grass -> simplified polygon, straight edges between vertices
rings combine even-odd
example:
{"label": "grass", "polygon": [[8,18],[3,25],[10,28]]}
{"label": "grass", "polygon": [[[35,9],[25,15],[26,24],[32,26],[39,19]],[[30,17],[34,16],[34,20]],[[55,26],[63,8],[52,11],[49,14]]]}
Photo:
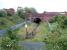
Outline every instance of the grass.
{"label": "grass", "polygon": [[23,19],[18,16],[14,16],[16,15],[12,16],[2,17],[0,17],[0,23],[4,23],[2,24],[0,24],[0,29],[4,29],[15,25],[21,23],[22,23]]}
{"label": "grass", "polygon": [[[26,34],[26,30],[25,26],[22,26],[18,31],[17,33],[21,38],[22,41],[23,39],[24,38]],[[34,27],[33,28],[34,24],[33,22],[32,24],[28,24],[27,30],[29,34],[33,29]]]}
{"label": "grass", "polygon": [[[54,49],[53,50],[55,49],[55,50],[60,50],[57,47],[58,46],[61,47],[61,46],[59,46],[59,45],[62,45],[62,47],[65,47],[65,44],[67,48],[67,28],[66,29],[64,28],[63,30],[61,27],[56,27],[59,26],[58,23],[53,23],[51,24],[51,27],[53,31],[50,30],[48,24],[44,22],[40,24],[39,27],[37,28],[35,37],[31,39],[24,39],[24,42],[26,41],[26,42],[43,42],[47,44],[47,48],[48,48],[48,50]],[[23,37],[26,35],[26,30],[24,26],[19,29],[19,30],[17,30],[17,34],[21,36],[19,36],[21,41],[23,41]],[[34,23],[28,24],[28,28],[27,28],[28,33],[32,32],[32,30],[35,28],[35,24]],[[10,24],[7,24],[8,25],[11,26],[11,25],[15,25],[15,23],[11,21],[10,21],[10,18],[13,18],[13,17],[10,17],[9,20],[6,19],[4,18],[2,19],[0,18],[1,20],[0,21],[2,20],[6,23],[9,21]],[[2,26],[7,27],[3,25]],[[58,44],[60,44],[58,45]],[[1,26],[1,25],[0,26]],[[0,27],[1,28],[1,27]],[[56,48],[55,48],[56,47]]]}
{"label": "grass", "polygon": [[[28,42],[26,41],[30,42],[28,41],[37,42],[41,42],[45,39],[43,38],[46,38],[48,34],[50,36],[53,35],[50,31],[47,23],[41,23],[38,28],[37,28],[35,37],[31,39],[25,39],[24,41]],[[23,39],[22,37],[26,34],[26,32],[25,27],[23,27],[19,29],[18,34],[19,35],[23,36],[20,38]],[[32,31],[35,26],[34,25],[36,24],[32,23],[29,25],[28,26],[27,31],[30,32]],[[51,24],[53,29],[55,29],[57,24],[53,23],[54,24]],[[63,33],[64,36],[67,35],[66,33],[67,33],[67,31],[66,31],[67,29],[66,29],[60,32],[65,33],[64,35]],[[57,33],[56,31],[55,33]],[[50,35],[50,34],[51,34],[52,35]],[[55,36],[55,35],[54,34],[54,36]]]}
{"label": "grass", "polygon": [[8,16],[6,18],[16,24],[20,23],[24,20],[18,16],[14,15],[15,16],[10,16],[12,17]]}
{"label": "grass", "polygon": [[45,36],[48,32],[47,24],[45,23],[41,23],[37,30],[36,35],[32,40],[34,42],[42,42],[44,40]]}
{"label": "grass", "polygon": [[9,20],[6,19],[8,18],[0,18],[0,21],[4,23],[5,24],[1,24],[0,27],[0,29],[2,29],[15,25],[14,23]]}
{"label": "grass", "polygon": [[[37,28],[35,37],[31,39],[26,39],[23,41],[29,41],[36,42],[40,42],[44,40],[44,37],[48,32],[47,24],[45,23],[41,23],[38,28]],[[23,27],[19,29],[18,34],[19,35],[23,36],[24,34],[25,36],[26,32],[25,27]],[[33,23],[27,26],[29,27],[27,29],[28,33],[32,32],[32,30],[36,27],[34,25],[36,24]],[[22,36],[21,39],[23,39]]]}

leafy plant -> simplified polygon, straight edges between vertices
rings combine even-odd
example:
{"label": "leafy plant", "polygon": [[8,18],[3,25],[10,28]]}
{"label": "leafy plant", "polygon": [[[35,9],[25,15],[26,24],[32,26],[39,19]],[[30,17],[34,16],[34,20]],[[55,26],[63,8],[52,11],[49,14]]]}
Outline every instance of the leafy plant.
{"label": "leafy plant", "polygon": [[20,50],[21,48],[18,44],[18,39],[16,35],[16,32],[9,30],[8,31],[4,37],[2,37],[1,48],[1,50]]}
{"label": "leafy plant", "polygon": [[23,19],[25,19],[25,14],[24,9],[18,9],[17,12],[18,16],[19,16]]}
{"label": "leafy plant", "polygon": [[[66,27],[66,20],[67,20],[67,17],[66,16],[56,16],[52,19],[53,22],[51,23],[51,25],[54,25],[54,23],[57,23],[58,25],[56,25],[57,28],[53,28],[53,31],[50,31],[48,32],[47,37],[44,38],[44,41],[47,44],[47,48],[48,50],[67,50],[67,36],[66,35],[67,35],[67,31],[66,30],[67,30],[67,27]],[[63,28],[63,26],[66,28]],[[63,28],[63,29],[62,28]]]}
{"label": "leafy plant", "polygon": [[0,17],[4,17],[7,16],[7,12],[3,10],[0,10]]}

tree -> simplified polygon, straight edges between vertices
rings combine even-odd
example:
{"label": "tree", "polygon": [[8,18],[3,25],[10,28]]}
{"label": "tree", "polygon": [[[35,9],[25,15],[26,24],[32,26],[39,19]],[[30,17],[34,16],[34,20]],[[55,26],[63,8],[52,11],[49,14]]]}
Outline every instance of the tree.
{"label": "tree", "polygon": [[37,12],[35,8],[30,8],[30,11],[34,14],[38,13]]}
{"label": "tree", "polygon": [[10,8],[5,11],[7,11],[7,15],[10,16],[14,15],[15,11],[13,8]]}
{"label": "tree", "polygon": [[35,8],[31,8],[25,7],[24,9],[26,13],[31,13],[36,14],[37,12]]}
{"label": "tree", "polygon": [[25,19],[25,12],[23,8],[18,8],[17,11],[18,16],[19,16],[24,19]]}
{"label": "tree", "polygon": [[19,16],[24,19],[28,17],[26,16],[30,14],[28,13],[32,14],[36,14],[38,12],[33,8],[32,8],[24,7],[26,8],[18,7],[17,12],[18,16]]}
{"label": "tree", "polygon": [[0,17],[4,17],[7,16],[7,12],[3,10],[0,10]]}
{"label": "tree", "polygon": [[26,19],[28,19],[28,17],[32,17],[33,14],[37,14],[37,12],[35,8],[30,8],[26,7],[24,8],[25,12]]}

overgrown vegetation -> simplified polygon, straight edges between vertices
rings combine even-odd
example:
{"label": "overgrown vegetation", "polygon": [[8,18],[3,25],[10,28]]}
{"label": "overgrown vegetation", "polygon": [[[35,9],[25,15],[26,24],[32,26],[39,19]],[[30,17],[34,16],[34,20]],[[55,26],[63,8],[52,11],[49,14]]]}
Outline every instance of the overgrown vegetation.
{"label": "overgrown vegetation", "polygon": [[[40,24],[36,31],[37,32],[33,31],[35,32],[36,36],[35,34],[34,38],[30,39],[24,39],[26,41],[40,42],[44,42],[46,44],[47,50],[67,50],[67,16],[59,15],[58,16],[54,16],[48,23],[45,22]],[[2,29],[10,27],[20,23],[22,23],[22,22],[25,18],[26,16],[26,19],[28,14],[25,13],[37,13],[35,9],[31,8],[26,8],[22,9],[22,8],[18,10],[17,11],[16,13],[12,15],[13,14],[9,15],[6,15],[8,14],[4,11],[0,10],[0,29]],[[21,39],[18,39],[16,35],[17,35],[16,32],[17,34],[17,32],[10,30],[7,30],[9,31],[5,34],[7,35],[4,35],[4,36],[0,38],[1,42],[0,40],[1,48],[0,49],[3,50],[21,50],[19,46],[18,47],[18,42],[19,40],[23,40],[24,36],[26,35],[26,32],[24,31],[26,31],[24,27],[22,28],[18,31],[18,33],[18,35],[21,35],[21,38],[20,36]],[[27,31],[30,33],[33,29],[35,25],[32,23],[29,25],[28,26]]]}
{"label": "overgrown vegetation", "polygon": [[8,32],[2,37],[1,38],[0,45],[1,45],[0,49],[3,50],[21,50],[21,46],[20,48],[18,41],[19,43],[19,38],[18,38],[16,33],[18,32],[16,31],[8,30]]}
{"label": "overgrown vegetation", "polygon": [[25,8],[19,7],[15,13],[15,10],[13,8],[7,9],[1,9],[0,12],[0,29],[8,28],[8,27],[21,23],[26,19],[28,19],[28,15],[30,15],[27,13],[35,13],[37,11],[33,8],[26,8],[28,7]]}
{"label": "overgrown vegetation", "polygon": [[7,12],[3,10],[0,10],[0,17],[4,17],[7,16]]}
{"label": "overgrown vegetation", "polygon": [[[49,23],[44,22],[43,24],[42,22],[37,30],[36,34],[34,38],[25,40],[26,41],[39,42],[44,42],[46,45],[47,50],[67,50],[67,24],[66,23],[67,17],[65,16],[60,15],[58,16],[53,17],[52,22],[49,21]],[[31,26],[33,27],[29,29],[31,29],[35,27]],[[50,23],[50,27],[49,25]]]}
{"label": "overgrown vegetation", "polygon": [[67,26],[65,20],[67,20],[67,17],[65,16],[55,16],[50,24],[52,25],[50,26],[55,25],[52,23],[56,23],[57,25],[56,24],[57,28],[53,28],[53,30],[48,32],[47,36],[44,38],[44,42],[46,43],[47,47],[48,50],[67,50],[67,39],[66,34],[67,36],[67,32],[66,29],[67,31]]}
{"label": "overgrown vegetation", "polygon": [[18,16],[9,16],[5,17],[1,17],[0,20],[0,29],[4,29],[15,25],[18,24],[22,23],[24,20]]}

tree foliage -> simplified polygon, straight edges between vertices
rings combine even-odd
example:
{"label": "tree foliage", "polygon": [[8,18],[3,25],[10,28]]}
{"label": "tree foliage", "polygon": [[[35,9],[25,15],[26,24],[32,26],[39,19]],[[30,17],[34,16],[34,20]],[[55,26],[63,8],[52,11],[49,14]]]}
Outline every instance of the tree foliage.
{"label": "tree foliage", "polygon": [[25,16],[27,19],[27,14],[29,13],[33,14],[31,13],[36,14],[37,13],[36,9],[32,8],[28,8],[28,7],[23,8],[19,7],[17,10],[17,12],[18,16],[19,16],[24,19],[25,19]]}
{"label": "tree foliage", "polygon": [[31,8],[25,7],[24,9],[26,13],[31,13],[36,14],[37,12],[35,8]]}
{"label": "tree foliage", "polygon": [[7,14],[6,11],[2,10],[0,10],[0,17],[4,17],[8,15]]}
{"label": "tree foliage", "polygon": [[17,11],[18,16],[19,16],[23,19],[25,19],[25,13],[23,8],[19,9]]}

